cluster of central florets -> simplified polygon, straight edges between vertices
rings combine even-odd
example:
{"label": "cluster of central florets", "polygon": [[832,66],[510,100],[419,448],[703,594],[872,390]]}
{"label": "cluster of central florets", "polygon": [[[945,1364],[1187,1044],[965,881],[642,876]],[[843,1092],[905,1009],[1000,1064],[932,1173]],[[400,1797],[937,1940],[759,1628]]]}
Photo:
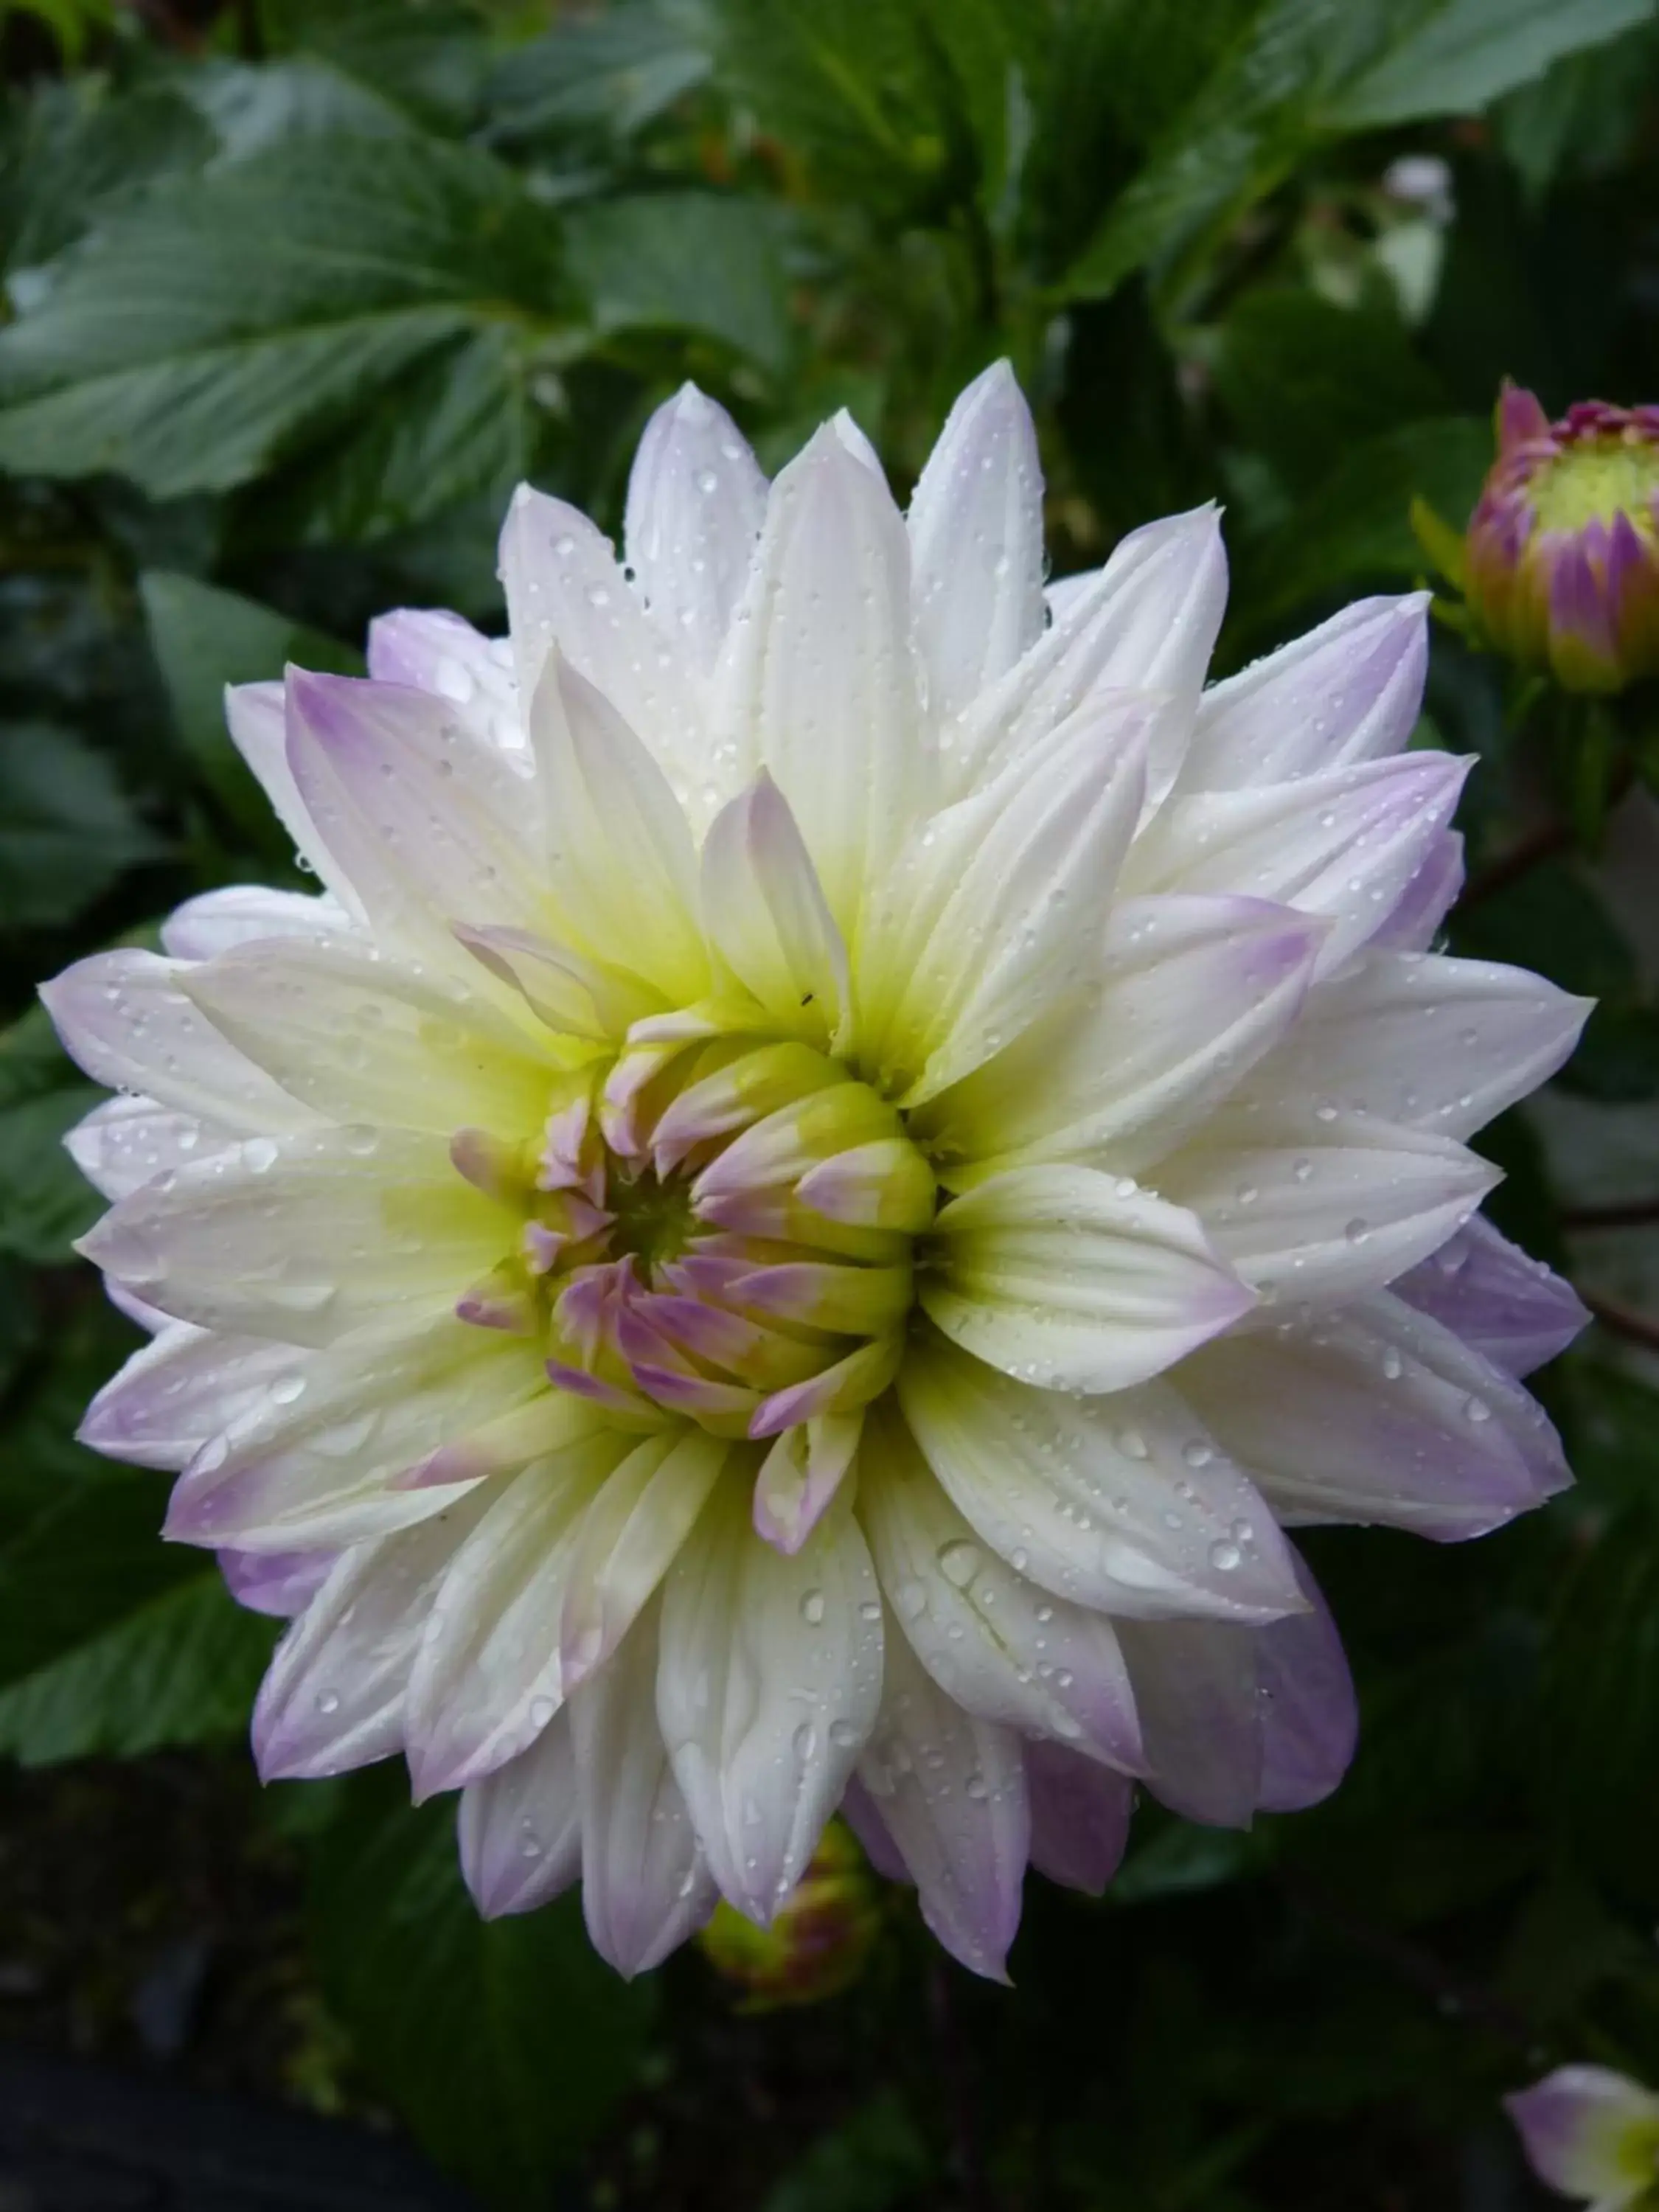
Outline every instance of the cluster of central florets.
{"label": "cluster of central florets", "polygon": [[[476,1127],[457,1133],[450,1153],[459,1172],[511,1215],[517,1232],[511,1254],[457,1304],[462,1320],[544,1339],[551,1381],[626,1418],[659,1408],[688,1417],[718,1436],[769,1440],[802,1423],[857,1412],[880,1394],[896,1373],[914,1286],[913,1240],[935,1217],[936,1179],[899,1111],[822,1048],[752,1031],[686,1037],[680,1016],[562,1079],[539,1138],[516,1146]],[[809,1534],[810,1520],[791,1527],[792,1544]]]}

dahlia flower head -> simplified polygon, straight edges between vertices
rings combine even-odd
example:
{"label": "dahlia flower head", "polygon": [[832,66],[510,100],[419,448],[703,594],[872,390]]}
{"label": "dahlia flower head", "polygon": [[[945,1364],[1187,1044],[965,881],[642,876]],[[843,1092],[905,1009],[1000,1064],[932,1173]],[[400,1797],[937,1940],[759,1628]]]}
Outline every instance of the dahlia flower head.
{"label": "dahlia flower head", "polygon": [[1528,2162],[1540,2179],[1560,2194],[1589,2204],[1592,2212],[1654,2212],[1659,2206],[1659,2095],[1608,2068],[1579,2064],[1565,2066],[1504,2102],[1521,2136]]}
{"label": "dahlia flower head", "polygon": [[1456,1540],[1503,1523],[1565,1482],[1555,1437],[1516,1377],[1572,1336],[1578,1303],[1475,1215],[1497,1174],[1463,1140],[1565,1058],[1586,1009],[1531,974],[1427,952],[1461,873],[1450,819],[1467,764],[1407,746],[1425,671],[1423,599],[1368,599],[1227,682],[1203,688],[1226,588],[1218,515],[1206,508],[1133,532],[1100,570],[1044,591],[1041,477],[1030,416],[1006,365],[961,396],[904,514],[849,419],[828,423],[769,487],[729,416],[689,386],[647,426],[627,496],[624,562],[577,510],[522,489],[501,542],[509,636],[491,641],[449,613],[398,611],[373,625],[367,680],[301,672],[230,692],[231,731],[321,885],[317,896],[233,888],[187,902],[162,943],[83,960],[45,991],[68,1048],[114,1097],[69,1142],[112,1206],[82,1247],[154,1337],[95,1400],[82,1434],[99,1450],[179,1472],[165,1533],[216,1551],[243,1602],[291,1619],[257,1702],[253,1741],[266,1777],[321,1776],[401,1753],[418,1796],[456,1790],[464,1873],[484,1913],[528,1910],[580,1878],[593,1942],[624,1973],[655,1964],[726,1899],[762,1925],[787,1900],[838,1807],[959,1960],[1000,1976],[1027,1868],[1097,1891],[1115,1866],[1137,1784],[1194,1820],[1232,1825],[1327,1794],[1352,1754],[1355,1708],[1338,1638],[1286,1528],[1370,1521]]}
{"label": "dahlia flower head", "polygon": [[1615,693],[1637,678],[1659,674],[1659,407],[1620,408],[1597,400],[1577,403],[1553,423],[1532,392],[1506,382],[1496,410],[1498,454],[1468,526],[1465,549],[1466,590],[1483,631],[1495,646],[1525,665],[1549,672],[1564,689],[1578,692]]}

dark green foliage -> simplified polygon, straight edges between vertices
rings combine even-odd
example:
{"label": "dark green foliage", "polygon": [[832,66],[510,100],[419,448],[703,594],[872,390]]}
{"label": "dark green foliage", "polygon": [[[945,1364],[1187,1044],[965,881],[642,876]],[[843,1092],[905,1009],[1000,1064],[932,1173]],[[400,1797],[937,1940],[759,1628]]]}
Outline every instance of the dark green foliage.
{"label": "dark green foliage", "polygon": [[[70,1249],[98,1211],[58,1140],[96,1100],[31,1003],[34,981],[215,884],[298,882],[291,847],[223,732],[222,687],[305,665],[356,672],[373,612],[439,603],[498,624],[494,536],[511,484],[526,476],[618,526],[629,454],[649,410],[691,375],[732,406],[769,466],[845,404],[906,491],[957,389],[1006,352],[1038,411],[1056,573],[1095,564],[1137,523],[1213,496],[1225,501],[1234,593],[1219,665],[1232,668],[1359,593],[1427,580],[1413,497],[1460,530],[1491,454],[1490,407],[1504,372],[1537,381],[1545,401],[1658,398],[1659,29],[1653,0],[633,0],[557,11],[517,0],[251,0],[127,9],[53,0],[8,15],[0,173],[0,1748],[27,1767],[145,1753],[234,1769],[273,1626],[233,1606],[209,1555],[159,1542],[164,1478],[104,1463],[71,1440],[86,1401],[138,1340]],[[1452,949],[1530,965],[1601,1001],[1579,1057],[1541,1108],[1505,1115],[1480,1141],[1506,1173],[1493,1218],[1592,1291],[1612,1322],[1542,1381],[1582,1486],[1525,1526],[1461,1550],[1359,1531],[1310,1537],[1355,1660],[1365,1717],[1359,1762],[1333,1803],[1236,1837],[1143,1811],[1125,1875],[1100,1905],[1031,1884],[1010,1997],[941,1964],[896,1897],[866,1981],[815,2014],[745,2022],[694,1955],[630,1990],[593,1962],[574,1899],[526,1921],[480,1925],[458,1881],[448,1804],[409,1812],[400,1772],[270,1792],[251,1854],[305,1861],[313,1966],[356,2103],[384,2104],[484,2202],[720,2212],[1518,2212],[1532,2202],[1494,2100],[1553,2059],[1595,2057],[1659,2079],[1659,1275],[1650,1242],[1659,1189],[1659,899],[1627,793],[1658,783],[1652,699],[1591,714],[1544,696],[1439,629],[1423,737],[1480,759],[1463,812],[1472,876]],[[1445,205],[1402,197],[1393,163],[1427,154],[1449,164]]]}

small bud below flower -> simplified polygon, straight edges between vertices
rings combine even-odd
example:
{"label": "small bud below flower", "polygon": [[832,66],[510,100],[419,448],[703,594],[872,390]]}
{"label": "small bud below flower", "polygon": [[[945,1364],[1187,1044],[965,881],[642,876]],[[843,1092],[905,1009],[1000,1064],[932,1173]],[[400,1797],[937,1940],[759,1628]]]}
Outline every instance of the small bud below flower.
{"label": "small bud below flower", "polygon": [[757,1927],[723,1900],[697,1941],[716,1971],[741,1991],[741,2009],[757,2012],[815,2003],[840,1992],[854,1981],[863,1968],[879,1923],[876,1887],[849,1832],[836,1820],[827,1828],[801,1881],[784,1901],[769,1929]]}
{"label": "small bud below flower", "polygon": [[1577,403],[1553,424],[1534,394],[1506,382],[1495,412],[1498,453],[1468,529],[1464,577],[1469,605],[1487,641],[1523,665],[1547,671],[1569,691],[1610,693],[1659,672],[1659,405],[1620,409],[1598,401]]}

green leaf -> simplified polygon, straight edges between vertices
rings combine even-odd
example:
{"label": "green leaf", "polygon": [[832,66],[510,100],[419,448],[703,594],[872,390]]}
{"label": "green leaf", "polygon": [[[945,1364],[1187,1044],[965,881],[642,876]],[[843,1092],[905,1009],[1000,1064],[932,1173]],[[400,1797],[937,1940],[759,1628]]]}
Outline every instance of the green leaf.
{"label": "green leaf", "polygon": [[0,723],[0,928],[57,924],[71,920],[92,906],[129,866],[160,857],[165,849],[160,839],[138,819],[107,758],[69,726],[42,722]]}
{"label": "green leaf", "polygon": [[435,121],[459,124],[471,118],[489,64],[479,11],[445,0],[354,0],[345,8],[334,0],[263,0],[267,30],[272,44],[316,54],[339,70]]}
{"label": "green leaf", "polygon": [[287,662],[327,672],[361,674],[362,657],[349,647],[253,601],[184,575],[155,570],[139,578],[139,591],[151,641],[179,737],[205,779],[245,832],[275,859],[291,858],[288,836],[276,822],[269,800],[231,742],[226,728],[223,696],[225,686],[280,678]]}
{"label": "green leaf", "polygon": [[1420,499],[1449,515],[1463,516],[1471,510],[1491,459],[1491,428],[1478,418],[1445,417],[1402,424],[1356,445],[1276,529],[1241,561],[1245,583],[1243,628],[1278,621],[1311,600],[1344,596],[1361,583],[1409,582],[1419,576],[1425,564],[1411,523],[1413,501]]}
{"label": "green leaf", "polygon": [[354,1778],[348,1815],[325,1837],[315,1875],[313,1924],[316,1956],[331,2002],[412,2131],[434,2157],[493,2202],[515,2209],[548,2201],[549,2182],[592,2138],[635,2080],[655,2006],[651,1984],[623,1983],[588,1945],[575,1893],[526,1917],[481,1921],[459,1875],[453,1799],[412,1810],[399,1800],[405,1783],[400,1768]]}
{"label": "green leaf", "polygon": [[936,2179],[934,2165],[922,2136],[895,2094],[889,2092],[859,2109],[834,2130],[819,2137],[764,2199],[761,2212],[887,2212],[889,2208],[914,2197]]}
{"label": "green leaf", "polygon": [[381,539],[435,516],[447,526],[457,507],[482,501],[498,516],[514,487],[530,472],[532,450],[532,412],[519,337],[503,325],[494,325],[451,339],[395,378],[370,410],[337,440],[325,444],[263,502],[262,526],[307,543]]}
{"label": "green leaf", "polygon": [[318,139],[377,137],[404,133],[415,128],[410,115],[383,94],[323,63],[303,57],[257,65],[213,58],[195,63],[177,79],[177,88],[217,132],[222,161],[237,163],[281,144],[289,147],[291,160],[306,158],[301,142]]}
{"label": "green leaf", "polygon": [[1318,141],[1320,106],[1326,97],[1376,56],[1387,33],[1389,15],[1400,13],[1399,0],[1269,0],[1226,51],[1200,90],[1161,136],[1146,165],[1119,197],[1061,283],[1065,298],[1104,297],[1134,270],[1182,250],[1234,219],[1292,170]]}
{"label": "green leaf", "polygon": [[700,21],[693,9],[658,0],[619,0],[599,15],[561,20],[550,32],[500,57],[485,87],[483,102],[492,137],[509,143],[563,129],[586,126],[623,140],[635,134],[709,75],[712,61]]}
{"label": "green leaf", "polygon": [[1644,114],[1658,40],[1650,21],[1620,38],[1559,60],[1546,75],[1509,94],[1496,108],[1493,122],[1499,144],[1518,173],[1530,200],[1540,201],[1560,176],[1607,173],[1627,158]]}
{"label": "green leaf", "polygon": [[951,76],[939,66],[939,53],[914,0],[715,0],[714,13],[722,84],[805,164],[821,189],[877,213],[909,209],[939,196],[957,121]]}
{"label": "green leaf", "polygon": [[1143,1844],[1137,1844],[1108,1894],[1115,1905],[1128,1907],[1174,1896],[1211,1890],[1246,1879],[1261,1871],[1272,1856],[1268,1832],[1249,1832],[1201,1827],[1171,1819]]}
{"label": "green leaf", "polygon": [[599,328],[653,327],[701,332],[726,343],[772,371],[781,371],[789,358],[790,331],[779,223],[775,210],[757,199],[697,192],[665,192],[572,209],[566,217],[566,253],[571,274],[588,295]]}
{"label": "green leaf", "polygon": [[[342,424],[366,419],[393,380],[469,333],[502,328],[515,338],[501,362],[529,347],[557,296],[551,225],[506,170],[485,155],[410,133],[382,137],[317,140],[300,160],[279,147],[225,170],[209,193],[193,185],[162,185],[140,207],[112,220],[56,266],[46,295],[0,336],[0,464],[55,476],[123,472],[158,499],[236,486]],[[437,496],[452,497],[454,470],[439,472]],[[461,435],[475,437],[471,410]]]}
{"label": "green leaf", "polygon": [[1540,1776],[1555,1820],[1565,1829],[1582,1867],[1622,1882],[1650,1905],[1659,1894],[1650,1832],[1653,1774],[1659,1766],[1659,1556],[1650,1507],[1622,1515],[1580,1561],[1564,1590],[1547,1655],[1546,1707],[1538,1736]]}
{"label": "green leaf", "polygon": [[11,121],[0,143],[0,228],[3,228],[5,266],[10,270],[29,270],[58,253],[104,210],[131,201],[148,185],[166,175],[198,169],[216,150],[216,136],[181,91],[160,83],[116,94],[82,79],[41,88]]}
{"label": "green leaf", "polygon": [[0,1251],[41,1266],[64,1265],[72,1260],[72,1243],[88,1231],[103,1208],[103,1200],[86,1182],[62,1146],[64,1135],[102,1100],[104,1094],[91,1085],[72,1083],[44,1096],[0,1108]]}
{"label": "green leaf", "polygon": [[0,1749],[29,1766],[99,1754],[133,1757],[161,1748],[235,1740],[246,1729],[257,1686],[269,1659],[277,1624],[237,1606],[215,1566],[210,1562],[136,1603],[123,1617],[0,1692]]}
{"label": "green leaf", "polygon": [[1392,125],[1430,117],[1478,112],[1506,93],[1541,76],[1559,58],[1602,43],[1655,15],[1654,0],[1450,0],[1326,107],[1324,119],[1334,130],[1345,131]]}
{"label": "green leaf", "polygon": [[1438,380],[1416,356],[1399,316],[1381,308],[1339,307],[1307,291],[1273,288],[1249,291],[1217,332],[1210,359],[1218,389],[1246,444],[1269,459],[1287,489],[1305,493],[1321,483],[1357,443],[1403,422],[1434,415],[1446,404]]}

